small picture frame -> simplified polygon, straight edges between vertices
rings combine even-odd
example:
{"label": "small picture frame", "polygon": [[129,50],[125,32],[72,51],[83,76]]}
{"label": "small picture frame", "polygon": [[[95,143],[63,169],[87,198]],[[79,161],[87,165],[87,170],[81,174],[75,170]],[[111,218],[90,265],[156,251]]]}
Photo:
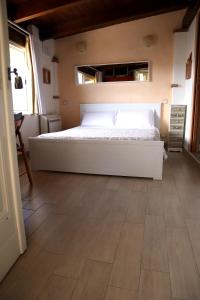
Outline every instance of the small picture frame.
{"label": "small picture frame", "polygon": [[43,83],[48,84],[52,83],[51,82],[50,70],[49,70],[45,68],[43,68]]}

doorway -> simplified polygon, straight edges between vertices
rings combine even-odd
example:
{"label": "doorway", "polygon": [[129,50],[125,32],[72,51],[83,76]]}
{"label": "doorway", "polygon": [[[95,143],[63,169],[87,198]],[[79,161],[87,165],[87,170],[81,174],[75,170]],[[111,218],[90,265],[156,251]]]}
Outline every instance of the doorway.
{"label": "doorway", "polygon": [[195,159],[199,161],[200,164],[200,14],[198,18],[197,38],[196,59],[195,83],[194,91],[193,110],[192,124],[191,135],[190,150],[192,153]]}
{"label": "doorway", "polygon": [[8,30],[7,24],[6,5],[5,0],[1,0],[0,3],[0,76],[0,151],[0,281],[1,281],[20,255],[26,250],[26,242],[24,230],[24,226],[21,209],[21,204],[19,184],[17,170],[16,144],[15,140],[14,121],[11,100],[11,87],[8,79],[9,55]]}

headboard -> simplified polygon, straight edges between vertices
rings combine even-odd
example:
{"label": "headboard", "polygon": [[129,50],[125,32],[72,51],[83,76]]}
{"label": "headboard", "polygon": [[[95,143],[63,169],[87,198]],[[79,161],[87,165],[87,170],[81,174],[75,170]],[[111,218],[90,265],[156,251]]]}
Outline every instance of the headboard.
{"label": "headboard", "polygon": [[155,121],[155,126],[160,129],[161,106],[161,103],[112,103],[106,104],[108,103],[103,103],[101,104],[80,104],[80,112],[81,120],[84,113],[85,112],[105,111],[109,111],[128,110],[136,110],[147,109],[151,109],[154,111]]}

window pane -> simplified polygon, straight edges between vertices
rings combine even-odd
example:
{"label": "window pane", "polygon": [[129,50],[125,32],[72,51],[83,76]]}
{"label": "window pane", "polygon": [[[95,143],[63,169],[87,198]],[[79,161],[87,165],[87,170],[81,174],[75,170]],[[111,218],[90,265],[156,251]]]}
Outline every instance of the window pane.
{"label": "window pane", "polygon": [[22,78],[23,85],[23,89],[15,89],[15,74],[11,73],[11,83],[12,91],[13,103],[14,111],[17,112],[28,112],[27,88],[26,83],[27,66],[26,65],[25,52],[23,48],[19,48],[12,45],[10,45],[10,58],[11,70],[13,71],[14,68],[16,68],[19,76]]}

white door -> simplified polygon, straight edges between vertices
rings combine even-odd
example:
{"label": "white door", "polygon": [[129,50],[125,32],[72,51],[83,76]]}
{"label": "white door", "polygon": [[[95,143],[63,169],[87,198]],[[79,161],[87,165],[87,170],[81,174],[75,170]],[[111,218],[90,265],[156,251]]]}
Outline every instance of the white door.
{"label": "white door", "polygon": [[26,243],[24,229],[24,225],[22,216],[22,212],[17,165],[17,160],[15,136],[13,117],[11,95],[11,87],[8,78],[9,54],[7,20],[5,0],[1,0],[0,3],[0,282],[5,275],[14,263],[21,253],[23,253],[26,247]]}

